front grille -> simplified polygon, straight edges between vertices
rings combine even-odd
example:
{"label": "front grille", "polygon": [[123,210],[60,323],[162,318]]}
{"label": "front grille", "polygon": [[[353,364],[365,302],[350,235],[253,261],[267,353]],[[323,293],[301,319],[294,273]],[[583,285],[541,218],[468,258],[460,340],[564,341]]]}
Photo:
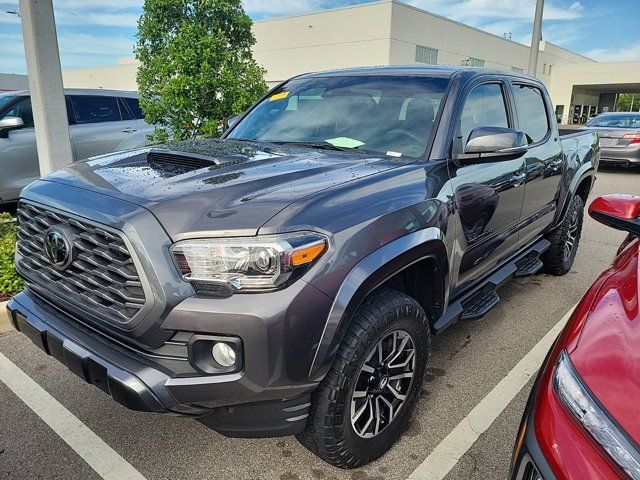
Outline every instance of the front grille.
{"label": "front grille", "polygon": [[[121,324],[129,323],[145,306],[146,300],[140,277],[128,248],[120,233],[109,228],[56,211],[50,210],[22,201],[17,208],[17,248],[18,254],[17,269],[29,284],[61,310],[78,310],[91,317]],[[64,270],[54,267],[45,250],[44,239],[46,233],[52,226],[64,232],[71,246],[71,262]]]}

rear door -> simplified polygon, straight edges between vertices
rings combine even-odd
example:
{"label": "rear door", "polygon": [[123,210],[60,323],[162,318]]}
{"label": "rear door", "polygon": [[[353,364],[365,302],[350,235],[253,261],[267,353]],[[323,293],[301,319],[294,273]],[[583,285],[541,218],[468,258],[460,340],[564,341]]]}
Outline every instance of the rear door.
{"label": "rear door", "polygon": [[[450,174],[459,221],[458,229],[463,233],[457,235],[461,250],[457,268],[458,276],[453,292],[454,296],[462,290],[504,261],[516,251],[518,238],[517,228],[519,221],[524,192],[524,156],[462,164],[454,160],[450,161]],[[462,96],[464,102],[459,113],[457,133],[454,139],[453,153],[462,153],[471,131],[479,127],[497,127],[514,128],[514,122],[508,87],[501,79],[480,82],[466,88]]]}
{"label": "rear door", "polygon": [[558,202],[560,185],[565,164],[562,147],[557,129],[554,124],[553,111],[547,96],[540,86],[532,83],[518,81],[511,84],[516,114],[516,127],[526,134],[529,146],[526,156],[526,178],[524,190],[524,200],[522,207],[519,247],[526,245],[553,223]]}
{"label": "rear door", "polygon": [[127,114],[123,115],[120,102],[116,96],[98,95],[71,95],[70,97],[75,117],[75,124],[71,127],[73,136],[75,156],[78,161],[93,156],[113,152],[129,135],[136,134],[140,128],[137,120],[132,118]]}

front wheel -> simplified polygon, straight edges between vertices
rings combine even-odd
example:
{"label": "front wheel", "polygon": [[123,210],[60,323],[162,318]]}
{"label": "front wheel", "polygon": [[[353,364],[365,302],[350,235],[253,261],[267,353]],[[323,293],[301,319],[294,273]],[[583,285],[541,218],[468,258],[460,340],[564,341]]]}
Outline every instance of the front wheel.
{"label": "front wheel", "polygon": [[574,262],[581,236],[584,212],[584,203],[581,197],[576,194],[573,198],[563,221],[561,225],[551,234],[549,238],[551,245],[542,257],[545,272],[551,274],[560,276],[569,272]]}
{"label": "front wheel", "polygon": [[297,437],[303,445],[328,463],[341,468],[354,468],[370,462],[384,454],[404,431],[421,388],[430,351],[430,330],[428,318],[419,304],[409,296],[393,290],[382,290],[367,297],[354,315],[330,370],[314,394],[309,420],[304,431]]}

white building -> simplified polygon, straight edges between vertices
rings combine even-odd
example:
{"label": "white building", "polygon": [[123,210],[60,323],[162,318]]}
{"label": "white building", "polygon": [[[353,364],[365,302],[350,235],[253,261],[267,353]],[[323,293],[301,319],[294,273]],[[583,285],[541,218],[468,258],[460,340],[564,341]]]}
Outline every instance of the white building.
{"label": "white building", "polygon": [[[527,71],[530,48],[519,43],[392,0],[382,1],[300,15],[257,21],[253,28],[257,43],[254,47],[254,58],[267,70],[266,79],[270,86],[304,72],[362,66],[424,64],[482,66]],[[541,42],[538,63],[538,77],[548,86],[557,110],[565,122],[573,120],[575,111],[580,118],[604,109],[613,109],[617,92],[640,91],[640,62],[598,63],[584,56],[547,42]],[[64,86],[136,90],[135,75],[137,64],[133,58],[120,59],[116,66],[64,71]]]}
{"label": "white building", "polygon": [[23,90],[28,88],[28,79],[26,75],[10,74],[0,74],[0,92],[7,91]]}

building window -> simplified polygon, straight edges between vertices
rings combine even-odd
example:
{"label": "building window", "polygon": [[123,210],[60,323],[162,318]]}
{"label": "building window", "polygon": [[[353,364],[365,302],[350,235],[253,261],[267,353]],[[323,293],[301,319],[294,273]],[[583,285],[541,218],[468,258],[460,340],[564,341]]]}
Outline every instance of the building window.
{"label": "building window", "polygon": [[481,59],[470,57],[468,63],[469,66],[474,67],[484,67],[485,62]]}
{"label": "building window", "polygon": [[543,74],[546,74],[547,64],[545,63],[543,63]]}
{"label": "building window", "polygon": [[431,48],[418,45],[416,47],[415,62],[420,63],[431,64],[436,65],[438,61],[438,50]]}
{"label": "building window", "polygon": [[551,63],[550,65],[549,63],[548,70],[548,74],[551,75],[552,67]]}
{"label": "building window", "polygon": [[511,67],[511,70],[515,72],[522,73],[525,71],[521,68],[515,67]]}

